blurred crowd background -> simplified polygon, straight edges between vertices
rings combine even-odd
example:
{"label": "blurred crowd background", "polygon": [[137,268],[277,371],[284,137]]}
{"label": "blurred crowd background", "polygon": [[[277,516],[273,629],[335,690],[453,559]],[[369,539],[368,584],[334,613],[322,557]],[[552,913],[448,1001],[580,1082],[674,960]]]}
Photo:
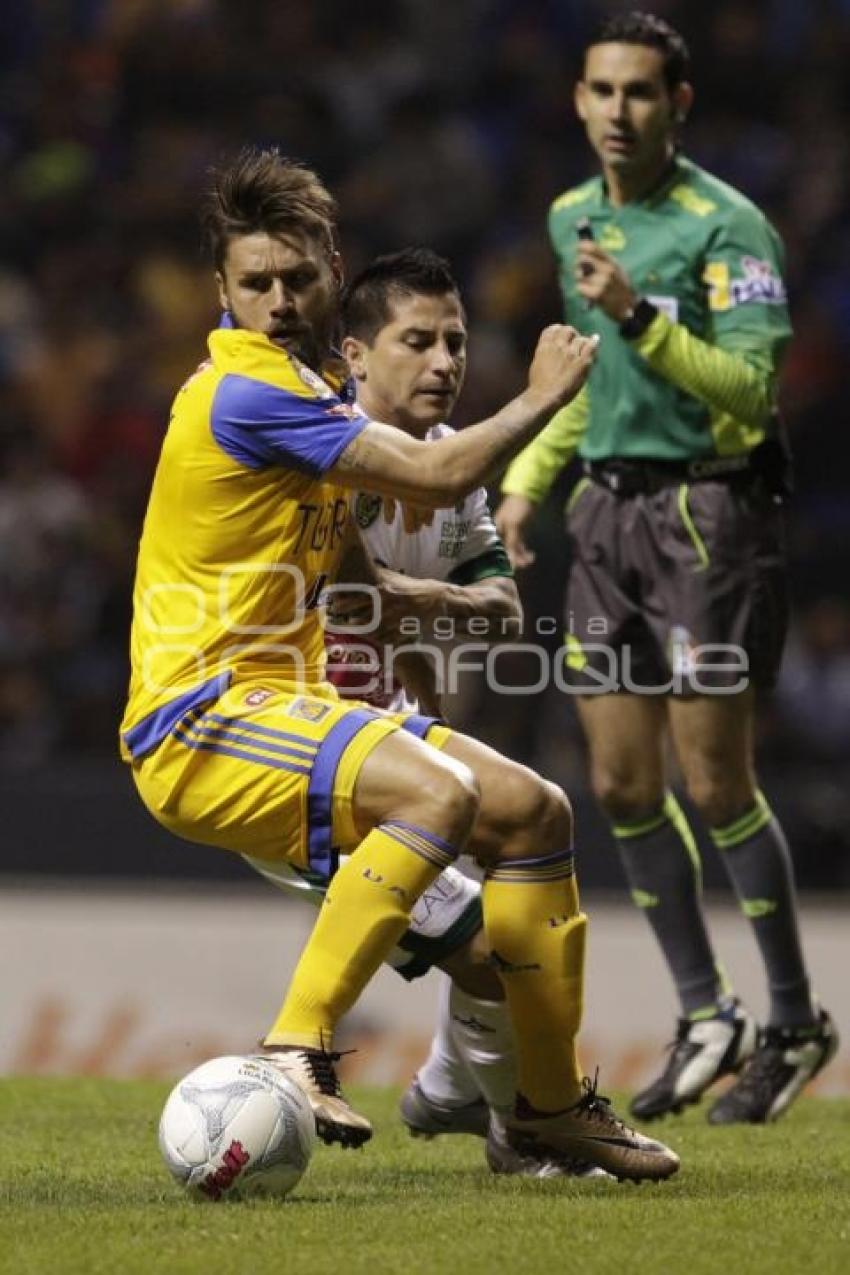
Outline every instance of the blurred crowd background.
{"label": "blurred crowd background", "polygon": [[[218,321],[208,264],[201,257],[195,211],[208,167],[246,142],[274,143],[318,169],[340,200],[342,247],[351,272],[376,253],[423,242],[450,256],[466,292],[471,320],[471,366],[460,421],[480,418],[517,390],[537,331],[560,314],[544,224],[550,199],[591,172],[593,162],[572,112],[571,95],[583,42],[602,16],[627,5],[583,0],[380,0],[245,0],[4,0],[0,10],[0,784],[16,869],[77,863],[43,855],[38,818],[53,817],[50,836],[69,846],[75,834],[67,802],[86,793],[89,809],[122,810],[134,800],[115,757],[116,729],[126,684],[129,605],[137,537],[171,397],[204,355],[206,333]],[[850,501],[846,496],[850,449],[846,371],[850,357],[850,203],[847,140],[850,123],[850,0],[715,0],[710,4],[644,0],[683,31],[692,49],[697,100],[685,141],[686,153],[747,193],[767,212],[785,239],[796,338],[785,369],[783,403],[797,457],[797,494],[790,511],[794,624],[779,690],[761,716],[764,784],[786,820],[803,885],[850,886]],[[556,693],[501,699],[470,689],[459,709],[461,722],[580,793],[584,754],[572,716]],[[565,554],[558,499],[540,521],[537,565],[522,584],[529,614],[560,617]],[[76,831],[101,867],[126,836],[120,822]]]}

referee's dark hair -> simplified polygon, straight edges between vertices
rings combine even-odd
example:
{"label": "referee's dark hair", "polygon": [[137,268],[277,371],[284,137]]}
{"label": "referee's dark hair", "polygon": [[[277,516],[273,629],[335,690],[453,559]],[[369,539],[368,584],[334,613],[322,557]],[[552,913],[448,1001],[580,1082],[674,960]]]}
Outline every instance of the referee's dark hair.
{"label": "referee's dark hair", "polygon": [[415,295],[442,296],[449,293],[459,294],[459,288],[447,260],[428,249],[416,247],[377,257],[355,276],[344,289],[341,301],[342,332],[371,345],[378,333],[391,320],[390,303],[394,298]]}
{"label": "referee's dark hair", "polygon": [[587,45],[585,50],[600,43],[620,43],[644,45],[658,50],[663,56],[663,72],[668,91],[672,92],[679,84],[688,79],[690,64],[690,54],[684,39],[670,24],[656,15],[635,10],[611,17],[603,21]]}

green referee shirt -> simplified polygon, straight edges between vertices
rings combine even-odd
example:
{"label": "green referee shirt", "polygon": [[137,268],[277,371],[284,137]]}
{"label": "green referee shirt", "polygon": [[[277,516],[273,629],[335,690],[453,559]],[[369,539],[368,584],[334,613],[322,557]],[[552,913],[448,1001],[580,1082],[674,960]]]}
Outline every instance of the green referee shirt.
{"label": "green referee shirt", "polygon": [[[684,460],[740,454],[762,442],[774,412],[778,363],[791,334],[782,270],[782,241],[761,212],[744,196],[683,157],[677,157],[656,189],[641,200],[617,208],[610,203],[601,176],[567,192],[553,202],[548,228],[557,259],[566,320],[583,333],[603,338],[586,388],[513,463],[502,488],[540,500],[575,448],[589,461],[620,457]],[[651,300],[661,312],[641,337],[629,342],[598,307],[587,308],[577,290],[574,275],[578,222],[586,217],[598,244],[621,263],[637,292]]]}

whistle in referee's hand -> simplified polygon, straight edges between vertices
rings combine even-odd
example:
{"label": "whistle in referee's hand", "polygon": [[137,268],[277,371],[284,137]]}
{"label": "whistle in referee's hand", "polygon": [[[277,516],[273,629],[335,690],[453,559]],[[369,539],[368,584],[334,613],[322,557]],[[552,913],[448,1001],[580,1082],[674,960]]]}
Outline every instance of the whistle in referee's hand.
{"label": "whistle in referee's hand", "polygon": [[[579,240],[594,242],[595,239],[592,227],[588,218],[583,216],[576,224],[576,235]],[[590,276],[593,272],[593,266],[588,262],[581,262],[579,267],[582,276],[586,278]],[[593,304],[585,298],[582,303],[582,307],[585,311],[589,311]]]}
{"label": "whistle in referee's hand", "polygon": [[[587,241],[594,242],[595,239],[592,227],[588,218],[583,216],[576,224],[576,232],[577,238],[581,241]],[[593,273],[593,266],[587,262],[583,262],[580,267],[582,275],[586,277]]]}

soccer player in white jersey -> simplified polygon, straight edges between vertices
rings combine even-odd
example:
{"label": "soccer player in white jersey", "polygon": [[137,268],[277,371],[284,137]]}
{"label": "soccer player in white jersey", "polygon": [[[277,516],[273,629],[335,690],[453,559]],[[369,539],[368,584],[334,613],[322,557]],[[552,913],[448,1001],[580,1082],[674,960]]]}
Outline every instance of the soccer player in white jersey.
{"label": "soccer player in white jersey", "polygon": [[[501,981],[489,961],[483,930],[479,883],[453,867],[446,870],[413,908],[411,927],[390,959],[401,976],[411,981],[435,966],[443,970],[437,1026],[428,1057],[402,1099],[401,1117],[415,1136],[462,1133],[486,1137],[486,1158],[493,1172],[544,1177],[560,1175],[605,1176],[602,1170],[545,1153],[518,1154],[504,1138],[503,1116],[512,1106],[516,1084],[512,1034]],[[343,351],[356,382],[358,402],[367,415],[399,427],[417,439],[435,441],[453,432],[446,423],[464,382],[467,333],[463,306],[447,261],[426,249],[410,249],[376,259],[349,284],[342,299]],[[484,488],[478,488],[453,507],[426,514],[370,493],[359,493],[352,502],[355,521],[377,577],[380,600],[380,636],[390,640],[399,630],[426,636],[438,620],[444,631],[464,635],[473,619],[476,643],[488,632],[496,638],[518,633],[523,615],[510,563],[493,522]],[[442,715],[435,674],[430,662],[409,657],[398,662],[399,679],[378,659],[379,646],[332,630],[328,631],[328,676],[341,693],[383,708]],[[275,884],[321,904],[326,889],[287,865],[249,861]],[[346,621],[362,620],[373,604],[364,594],[344,598]]]}

